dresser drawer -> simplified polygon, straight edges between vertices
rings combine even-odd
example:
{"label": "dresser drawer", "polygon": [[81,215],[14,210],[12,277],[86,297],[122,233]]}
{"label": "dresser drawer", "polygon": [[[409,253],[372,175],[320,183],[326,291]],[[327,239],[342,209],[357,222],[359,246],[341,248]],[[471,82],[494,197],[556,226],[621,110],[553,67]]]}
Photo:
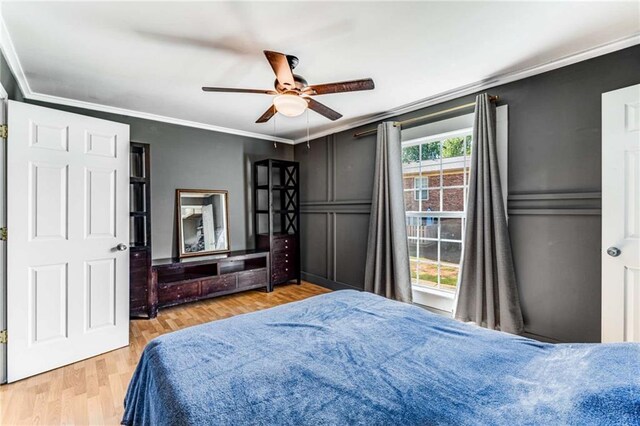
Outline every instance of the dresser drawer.
{"label": "dresser drawer", "polygon": [[292,253],[286,252],[278,252],[274,254],[272,264],[272,268],[274,271],[279,270],[294,270],[296,266],[296,257]]}
{"label": "dresser drawer", "polygon": [[147,309],[147,301],[146,299],[136,300],[131,299],[130,301],[130,305],[129,306],[130,312],[138,313],[143,311]]}
{"label": "dresser drawer", "polygon": [[296,258],[297,253],[294,250],[290,249],[286,249],[288,250],[274,252],[272,255],[272,261],[274,264],[278,264],[282,262],[288,261],[288,263],[292,263]]}
{"label": "dresser drawer", "polygon": [[201,280],[201,296],[204,297],[211,294],[223,291],[235,289],[236,287],[236,278],[235,274],[226,274],[220,276],[208,278]]}
{"label": "dresser drawer", "polygon": [[142,286],[146,288],[147,286],[148,273],[148,269],[144,269],[130,270],[130,287],[137,287]]}
{"label": "dresser drawer", "polygon": [[291,251],[295,250],[296,246],[296,237],[292,235],[293,236],[284,236],[274,237],[273,241],[273,245],[272,252],[285,251]]}
{"label": "dresser drawer", "polygon": [[271,274],[272,278],[272,282],[276,283],[281,282],[287,281],[292,279],[297,278],[296,269],[293,265],[286,264],[280,265],[274,265]]}
{"label": "dresser drawer", "polygon": [[133,262],[134,259],[145,259],[146,261],[147,256],[147,252],[143,250],[131,250],[130,253],[130,258]]}
{"label": "dresser drawer", "polygon": [[134,285],[133,281],[130,285],[130,299],[133,300],[146,300],[146,298],[148,290],[146,280],[145,280],[144,284],[140,283],[137,283]]}
{"label": "dresser drawer", "polygon": [[130,261],[130,266],[129,268],[131,273],[138,272],[139,272],[147,274],[148,272],[148,264],[146,256],[145,257],[139,258],[131,258]]}
{"label": "dresser drawer", "polygon": [[267,285],[268,280],[266,268],[248,271],[240,272],[238,274],[238,288],[248,287],[258,285]]}
{"label": "dresser drawer", "polygon": [[177,284],[172,284],[160,283],[158,287],[158,300],[160,304],[173,303],[187,299],[197,298],[200,293],[200,281],[193,281],[191,282],[184,282]]}

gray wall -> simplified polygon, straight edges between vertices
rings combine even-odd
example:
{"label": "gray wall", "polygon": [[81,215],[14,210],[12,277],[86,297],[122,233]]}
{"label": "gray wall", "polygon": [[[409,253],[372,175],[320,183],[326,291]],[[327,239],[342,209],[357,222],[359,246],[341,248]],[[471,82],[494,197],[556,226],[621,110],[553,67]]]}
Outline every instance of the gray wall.
{"label": "gray wall", "polygon": [[[600,340],[600,274],[601,226],[600,207],[601,171],[601,93],[640,83],[640,45],[488,90],[489,94],[501,96],[499,104],[509,104],[509,200],[510,230],[527,333],[545,340],[575,342],[596,342]],[[303,145],[295,146],[295,159],[301,163],[302,239],[302,267],[306,279],[333,288],[362,288],[375,150],[375,136],[353,139],[353,132],[374,128],[373,124],[361,128],[339,133],[312,141],[310,151]],[[399,117],[403,119],[436,111],[473,101],[475,94]]]}
{"label": "gray wall", "polygon": [[[175,189],[180,188],[207,189],[223,189],[229,191],[230,238],[232,251],[253,247],[251,192],[251,163],[266,158],[293,159],[293,149],[292,145],[278,144],[277,149],[268,141],[125,116],[26,100],[25,102],[123,123],[130,125],[130,140],[151,144],[151,194],[152,254],[155,259],[177,255]],[[22,95],[2,56],[0,54],[0,80],[12,99],[22,101]]]}
{"label": "gray wall", "polygon": [[[600,181],[601,93],[640,83],[640,45],[489,90],[509,106],[509,199],[510,229],[527,331],[544,339],[578,342],[595,342],[600,340]],[[310,151],[303,145],[295,146],[295,159],[301,162],[302,236],[302,264],[306,279],[335,288],[362,288],[374,154],[374,136],[353,139],[355,129],[312,141]],[[152,143],[153,196],[152,225],[154,257],[166,257],[175,251],[175,224],[174,189],[180,187],[207,187],[230,190],[231,240],[233,250],[251,246],[249,186],[249,165],[252,160],[269,157],[292,158],[292,147],[280,145],[276,151],[269,142],[145,120],[51,105],[49,106],[131,124],[131,140]],[[20,100],[22,96],[4,61],[0,57],[0,80],[12,99]],[[401,119],[441,110],[473,100],[473,95],[402,116]]]}

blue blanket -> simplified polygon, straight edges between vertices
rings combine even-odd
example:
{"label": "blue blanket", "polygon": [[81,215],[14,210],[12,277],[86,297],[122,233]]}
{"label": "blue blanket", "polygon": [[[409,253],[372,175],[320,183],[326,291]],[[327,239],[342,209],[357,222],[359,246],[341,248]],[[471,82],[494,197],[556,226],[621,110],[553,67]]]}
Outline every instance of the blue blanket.
{"label": "blue blanket", "polygon": [[266,310],[200,325],[156,338],[147,345],[126,394],[123,425],[420,425],[433,424],[462,425],[640,424],[640,344],[549,344],[484,329],[432,314],[421,308],[354,291],[339,291]]}

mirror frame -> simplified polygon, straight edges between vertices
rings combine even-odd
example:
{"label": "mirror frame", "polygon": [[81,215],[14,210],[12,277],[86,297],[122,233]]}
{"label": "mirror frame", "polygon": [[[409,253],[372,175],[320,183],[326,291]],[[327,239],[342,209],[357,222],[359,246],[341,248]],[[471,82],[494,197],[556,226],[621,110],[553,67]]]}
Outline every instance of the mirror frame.
{"label": "mirror frame", "polygon": [[[178,248],[178,257],[182,258],[198,256],[203,256],[217,254],[229,253],[231,249],[229,218],[229,198],[227,190],[186,189],[181,188],[183,189],[176,189],[176,210],[178,230],[177,242]],[[227,249],[223,250],[214,250],[189,253],[183,253],[182,249],[183,247],[183,230],[181,214],[181,195],[184,193],[200,193],[223,194],[225,197],[226,232],[227,244]]]}

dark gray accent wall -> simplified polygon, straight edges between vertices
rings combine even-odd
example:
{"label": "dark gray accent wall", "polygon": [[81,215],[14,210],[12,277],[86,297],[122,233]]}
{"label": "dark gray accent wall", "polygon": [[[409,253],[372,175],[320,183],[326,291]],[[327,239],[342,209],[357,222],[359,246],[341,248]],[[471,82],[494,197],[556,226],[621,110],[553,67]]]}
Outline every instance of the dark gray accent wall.
{"label": "dark gray accent wall", "polygon": [[[269,141],[114,114],[53,104],[23,100],[29,103],[56,109],[128,124],[130,128],[130,140],[151,144],[151,199],[152,253],[154,258],[164,258],[177,255],[177,242],[175,192],[177,188],[198,189],[221,189],[229,191],[229,214],[231,249],[238,250],[254,247],[252,224],[251,166],[254,161],[269,158],[293,160],[293,146],[284,144],[277,144],[277,148]],[[22,95],[13,76],[7,67],[5,59],[0,54],[0,80],[9,94],[10,99],[23,101]]]}
{"label": "dark gray accent wall", "polygon": [[[499,105],[509,104],[509,224],[527,333],[545,340],[572,342],[600,342],[601,285],[600,280],[601,221],[600,210],[601,175],[601,93],[640,83],[640,45],[623,50],[488,90],[489,94],[501,96]],[[369,125],[314,140],[309,150],[304,143],[295,147],[295,159],[301,163],[302,261],[303,276],[308,280],[333,288],[362,288],[375,150],[375,135],[354,139],[352,133],[376,127]],[[393,119],[403,119],[438,111],[473,101],[472,95],[410,113]],[[437,117],[441,121],[454,115]]]}

